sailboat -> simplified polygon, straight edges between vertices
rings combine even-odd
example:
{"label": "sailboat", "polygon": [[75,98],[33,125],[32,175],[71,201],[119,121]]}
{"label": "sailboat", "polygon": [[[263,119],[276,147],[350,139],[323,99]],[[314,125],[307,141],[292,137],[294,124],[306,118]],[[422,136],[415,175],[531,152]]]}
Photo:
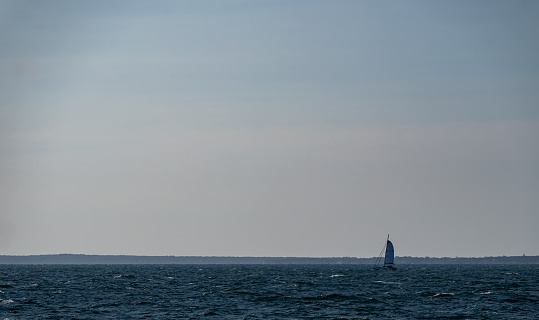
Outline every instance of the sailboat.
{"label": "sailboat", "polygon": [[[387,238],[386,243],[379,256],[376,262],[374,269],[379,270],[395,270],[394,263],[394,248],[392,243],[389,239],[389,233]],[[381,257],[384,252],[385,252],[383,265],[380,265]]]}

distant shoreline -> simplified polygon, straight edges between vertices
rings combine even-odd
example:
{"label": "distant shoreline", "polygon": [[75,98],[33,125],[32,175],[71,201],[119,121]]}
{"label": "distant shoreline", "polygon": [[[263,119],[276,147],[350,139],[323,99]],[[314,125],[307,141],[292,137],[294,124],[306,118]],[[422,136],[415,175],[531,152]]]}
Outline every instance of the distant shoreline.
{"label": "distant shoreline", "polygon": [[[83,265],[88,264],[358,264],[374,264],[377,258],[334,257],[325,258],[311,257],[255,257],[199,256],[146,256],[124,255],[95,255],[73,254],[52,254],[50,255],[29,255],[25,256],[7,255],[0,255],[0,264],[79,264]],[[539,256],[509,256],[487,257],[456,257],[452,258],[448,257],[439,258],[433,257],[397,257],[395,259],[395,264],[539,264]]]}

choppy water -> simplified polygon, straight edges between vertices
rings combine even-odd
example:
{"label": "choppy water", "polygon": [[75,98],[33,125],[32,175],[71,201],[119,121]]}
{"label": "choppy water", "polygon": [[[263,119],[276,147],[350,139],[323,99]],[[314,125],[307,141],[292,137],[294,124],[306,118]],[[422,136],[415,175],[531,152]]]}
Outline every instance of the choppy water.
{"label": "choppy water", "polygon": [[539,319],[539,265],[477,265],[401,266],[395,271],[376,271],[363,265],[122,265],[40,265],[0,265],[0,319],[277,319]]}

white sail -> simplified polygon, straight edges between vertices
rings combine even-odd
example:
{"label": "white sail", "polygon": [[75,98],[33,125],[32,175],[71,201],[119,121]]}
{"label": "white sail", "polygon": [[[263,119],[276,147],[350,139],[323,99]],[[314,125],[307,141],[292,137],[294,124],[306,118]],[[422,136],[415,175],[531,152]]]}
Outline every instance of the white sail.
{"label": "white sail", "polygon": [[390,242],[392,241],[387,240],[386,249],[385,254],[384,265],[393,265],[394,263],[394,248],[392,243]]}

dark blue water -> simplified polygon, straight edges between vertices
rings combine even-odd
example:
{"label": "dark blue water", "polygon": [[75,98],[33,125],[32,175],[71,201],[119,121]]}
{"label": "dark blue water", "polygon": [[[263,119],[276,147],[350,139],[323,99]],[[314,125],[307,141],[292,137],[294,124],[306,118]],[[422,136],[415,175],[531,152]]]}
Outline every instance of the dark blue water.
{"label": "dark blue water", "polygon": [[0,265],[0,319],[242,319],[539,319],[539,265],[477,265],[401,266],[395,271],[374,271],[369,266],[355,265],[117,265]]}

